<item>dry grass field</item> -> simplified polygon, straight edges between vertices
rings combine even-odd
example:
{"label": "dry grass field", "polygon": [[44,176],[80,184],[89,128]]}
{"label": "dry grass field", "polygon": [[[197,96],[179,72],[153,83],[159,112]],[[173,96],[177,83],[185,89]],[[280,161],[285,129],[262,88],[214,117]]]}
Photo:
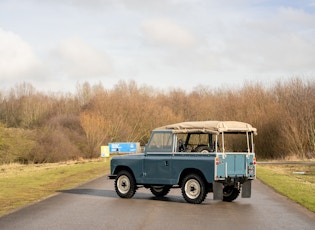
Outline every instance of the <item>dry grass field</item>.
{"label": "dry grass field", "polygon": [[17,164],[1,165],[0,169],[0,215],[4,214],[42,199],[55,193],[59,190],[68,189],[105,174],[109,172],[109,160],[106,161],[102,159],[100,160],[76,161],[61,163],[40,164],[24,165]]}

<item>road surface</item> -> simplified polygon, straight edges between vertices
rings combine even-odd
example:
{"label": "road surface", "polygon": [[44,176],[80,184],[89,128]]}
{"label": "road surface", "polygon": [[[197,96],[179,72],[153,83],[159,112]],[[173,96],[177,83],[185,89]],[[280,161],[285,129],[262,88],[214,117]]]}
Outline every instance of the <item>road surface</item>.
{"label": "road surface", "polygon": [[105,176],[73,189],[60,192],[56,195],[37,203],[0,218],[0,230],[21,230],[48,229],[69,230],[74,229],[78,230],[119,229],[161,229],[165,230],[188,229],[218,229],[222,230],[255,229],[284,229],[315,230],[315,213],[311,212],[278,194],[258,180],[254,181],[253,185],[252,198],[248,199],[239,198],[231,203],[213,200],[210,193],[204,203],[196,205],[186,203],[182,197],[180,189],[173,189],[168,196],[162,199],[155,199],[148,189],[140,188],[132,199],[124,199],[118,198],[114,190],[114,182]]}

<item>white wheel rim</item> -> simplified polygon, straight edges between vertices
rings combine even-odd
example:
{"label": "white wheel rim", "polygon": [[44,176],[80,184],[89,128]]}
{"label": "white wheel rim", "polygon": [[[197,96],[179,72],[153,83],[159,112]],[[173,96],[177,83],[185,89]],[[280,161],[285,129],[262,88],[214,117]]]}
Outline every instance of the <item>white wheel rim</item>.
{"label": "white wheel rim", "polygon": [[124,194],[128,193],[128,192],[130,189],[130,181],[128,177],[124,175],[123,175],[119,177],[117,183],[117,187],[120,193]]}
{"label": "white wheel rim", "polygon": [[194,179],[191,179],[187,181],[185,185],[185,192],[188,198],[189,197],[191,199],[196,199],[200,194],[201,189],[200,185],[198,181]]}

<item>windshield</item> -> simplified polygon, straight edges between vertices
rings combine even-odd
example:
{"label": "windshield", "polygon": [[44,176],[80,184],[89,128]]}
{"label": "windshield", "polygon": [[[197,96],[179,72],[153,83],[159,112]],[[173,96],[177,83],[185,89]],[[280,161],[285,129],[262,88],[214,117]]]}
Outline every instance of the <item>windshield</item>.
{"label": "windshield", "polygon": [[159,151],[157,152],[166,151],[172,152],[172,133],[168,132],[156,132],[154,133],[153,133],[151,138],[147,146],[146,151],[149,152],[154,152]]}

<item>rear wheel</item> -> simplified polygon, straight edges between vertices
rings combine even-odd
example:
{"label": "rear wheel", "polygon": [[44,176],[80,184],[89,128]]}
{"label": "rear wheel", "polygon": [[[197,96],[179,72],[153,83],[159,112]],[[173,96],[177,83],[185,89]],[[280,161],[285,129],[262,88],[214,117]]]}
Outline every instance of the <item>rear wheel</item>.
{"label": "rear wheel", "polygon": [[171,188],[172,187],[165,185],[161,185],[163,186],[152,186],[151,185],[150,190],[154,196],[155,195],[157,197],[163,197],[168,194]]}
{"label": "rear wheel", "polygon": [[223,201],[231,202],[237,198],[239,196],[240,190],[234,187],[229,185],[230,186],[225,186],[223,189]]}
{"label": "rear wheel", "polygon": [[205,199],[207,194],[207,192],[204,180],[198,175],[196,174],[188,174],[183,180],[182,186],[181,188],[184,199],[189,203],[198,204],[202,203]]}
{"label": "rear wheel", "polygon": [[135,180],[133,176],[130,172],[124,170],[119,172],[115,181],[115,190],[119,197],[120,196],[122,198],[132,198],[136,191],[136,184]]}

